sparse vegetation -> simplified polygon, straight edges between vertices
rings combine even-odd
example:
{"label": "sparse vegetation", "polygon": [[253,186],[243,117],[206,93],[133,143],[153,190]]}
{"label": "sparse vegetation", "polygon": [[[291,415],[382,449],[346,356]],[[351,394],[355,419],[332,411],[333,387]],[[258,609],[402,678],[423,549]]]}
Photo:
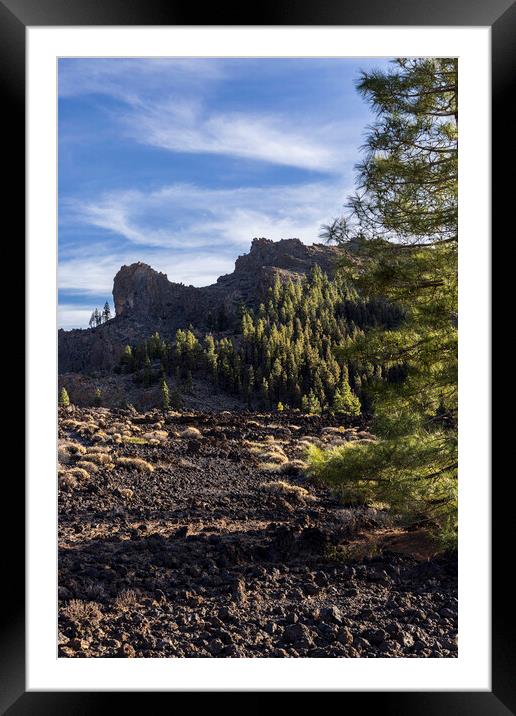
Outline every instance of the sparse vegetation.
{"label": "sparse vegetation", "polygon": [[281,495],[281,496],[301,501],[309,501],[314,499],[313,495],[311,495],[309,491],[300,486],[291,484],[284,481],[277,481],[264,483],[261,488],[266,491]]}
{"label": "sparse vegetation", "polygon": [[63,407],[68,407],[70,404],[70,399],[67,391],[65,387],[62,387],[59,396],[59,405]]}
{"label": "sparse vegetation", "polygon": [[167,383],[164,378],[161,383],[161,397],[162,407],[165,412],[170,408],[170,396],[169,389]]}
{"label": "sparse vegetation", "polygon": [[85,459],[91,462],[101,466],[112,466],[113,462],[111,454],[104,452],[99,452],[87,450],[86,454]]}
{"label": "sparse vegetation", "polygon": [[87,602],[79,599],[71,599],[68,603],[62,610],[62,614],[71,621],[74,622],[86,625],[91,625],[101,620],[103,615],[99,604],[92,601]]}
{"label": "sparse vegetation", "polygon": [[123,590],[117,597],[115,601],[115,606],[117,610],[123,611],[127,611],[135,608],[138,602],[136,593],[132,590]]}
{"label": "sparse vegetation", "polygon": [[127,500],[131,500],[134,496],[134,491],[129,488],[118,488],[118,493],[123,499]]}
{"label": "sparse vegetation", "polygon": [[185,429],[180,433],[180,437],[185,438],[189,438],[198,439],[202,437],[202,434],[200,430],[194,427],[189,427]]}
{"label": "sparse vegetation", "polygon": [[77,467],[87,471],[89,473],[95,473],[99,470],[99,465],[94,462],[86,460],[81,460],[77,463]]}
{"label": "sparse vegetation", "polygon": [[118,457],[116,464],[125,468],[130,469],[132,468],[138,471],[150,473],[154,471],[154,467],[148,462],[140,458],[132,457]]}

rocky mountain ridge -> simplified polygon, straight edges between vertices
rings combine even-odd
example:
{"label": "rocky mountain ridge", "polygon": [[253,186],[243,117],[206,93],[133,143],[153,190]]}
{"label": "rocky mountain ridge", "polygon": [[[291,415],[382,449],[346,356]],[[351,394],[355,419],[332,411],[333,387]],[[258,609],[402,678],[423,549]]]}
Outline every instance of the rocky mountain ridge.
{"label": "rocky mountain ridge", "polygon": [[195,287],[169,281],[166,275],[141,262],[122,267],[114,278],[113,295],[116,317],[94,329],[59,330],[59,372],[108,370],[116,363],[124,345],[141,340],[157,330],[164,338],[172,338],[178,328],[192,325],[201,331],[229,329],[242,303],[254,308],[258,305],[277,276],[282,280],[306,276],[317,265],[331,276],[334,272],[339,249],[321,244],[305,245],[298,239],[285,239],[275,242],[265,238],[254,238],[249,253],[237,258],[234,271],[219,278],[216,283],[205,287]]}

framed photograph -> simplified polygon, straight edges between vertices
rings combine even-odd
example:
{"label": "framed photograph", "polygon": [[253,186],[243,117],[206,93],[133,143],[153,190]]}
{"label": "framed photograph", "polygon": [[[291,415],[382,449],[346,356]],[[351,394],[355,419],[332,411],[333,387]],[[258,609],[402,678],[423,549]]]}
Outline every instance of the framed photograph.
{"label": "framed photograph", "polygon": [[495,583],[506,568],[508,508],[491,480],[490,308],[491,216],[500,222],[509,204],[507,185],[490,192],[491,176],[507,153],[491,149],[491,137],[510,136],[507,104],[516,13],[508,0],[484,4],[404,2],[289,7],[281,3],[258,14],[207,10],[200,24],[191,9],[159,2],[90,4],[2,0],[0,53],[9,143],[17,150],[10,164],[7,207],[26,217],[26,482],[9,477],[9,506],[25,524],[25,554],[19,537],[7,549],[10,604],[2,625],[2,713],[88,713],[101,709],[110,692],[155,692],[340,691],[395,713],[516,713],[509,592]]}

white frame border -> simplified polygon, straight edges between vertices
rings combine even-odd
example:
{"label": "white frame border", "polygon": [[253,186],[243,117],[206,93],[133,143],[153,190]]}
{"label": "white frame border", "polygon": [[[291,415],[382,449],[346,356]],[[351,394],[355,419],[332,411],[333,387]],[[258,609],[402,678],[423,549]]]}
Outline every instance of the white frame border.
{"label": "white frame border", "polygon": [[[490,395],[489,390],[490,294],[490,27],[407,27],[158,27],[27,27],[27,199],[28,421],[27,519],[27,690],[38,690],[299,690],[452,690],[489,691],[491,687],[490,580]],[[61,659],[56,658],[56,440],[57,350],[50,317],[57,314],[57,179],[56,150],[57,110],[56,59],[63,56],[97,56],[312,57],[459,56],[460,129],[459,158],[459,233],[461,240],[459,267],[460,322],[459,369],[460,486],[459,491],[460,549],[459,574],[459,656],[455,659]]]}

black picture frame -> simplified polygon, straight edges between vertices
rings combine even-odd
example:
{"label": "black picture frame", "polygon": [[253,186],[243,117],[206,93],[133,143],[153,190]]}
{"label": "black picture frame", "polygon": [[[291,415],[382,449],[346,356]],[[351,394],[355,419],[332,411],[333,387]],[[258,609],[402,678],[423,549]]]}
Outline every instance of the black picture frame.
{"label": "black picture frame", "polygon": [[[219,3],[202,8],[172,0],[54,0],[0,0],[0,75],[3,103],[4,136],[14,151],[9,165],[9,180],[5,189],[5,205],[14,220],[9,241],[22,249],[22,262],[24,258],[22,234],[25,209],[25,29],[32,26],[127,25],[308,25],[427,26],[490,26],[492,33],[492,95],[493,177],[501,176],[507,160],[507,143],[514,135],[512,115],[507,111],[513,68],[516,27],[516,8],[510,0],[364,0],[354,3],[323,0],[316,2],[277,0],[263,2],[255,9],[243,4],[222,7]],[[459,715],[489,714],[495,716],[516,712],[516,662],[514,652],[514,589],[508,586],[508,559],[506,545],[511,545],[512,505],[502,494],[502,486],[493,480],[493,518],[492,669],[492,692],[345,692],[344,706],[349,708],[351,699],[360,698],[360,708],[380,708],[382,714]],[[92,714],[107,709],[120,708],[120,698],[129,695],[133,708],[145,700],[147,710],[150,693],[74,692],[25,692],[25,591],[24,544],[21,526],[24,522],[24,485],[20,475],[9,475],[9,510],[19,527],[17,537],[4,547],[4,593],[8,593],[8,603],[0,613],[0,712],[15,716],[26,714]],[[500,180],[492,196],[493,234],[499,232],[511,206],[512,182]]]}

